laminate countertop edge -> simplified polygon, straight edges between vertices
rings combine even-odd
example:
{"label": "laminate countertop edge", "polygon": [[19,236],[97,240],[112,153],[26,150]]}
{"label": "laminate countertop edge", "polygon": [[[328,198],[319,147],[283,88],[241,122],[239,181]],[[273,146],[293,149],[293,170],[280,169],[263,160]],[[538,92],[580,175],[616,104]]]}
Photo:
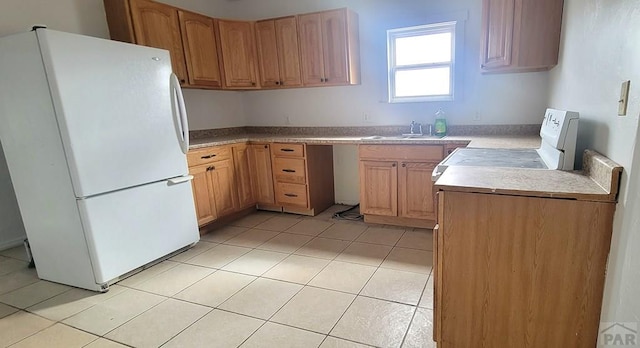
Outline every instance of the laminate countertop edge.
{"label": "laminate countertop edge", "polygon": [[618,192],[620,175],[622,171],[622,167],[600,154],[592,150],[586,150],[584,156],[585,170],[579,171],[568,171],[518,168],[486,167],[470,167],[454,166],[448,167],[435,183],[435,190],[498,194],[547,198],[570,199],[586,201],[611,202],[616,202]]}
{"label": "laminate countertop edge", "polygon": [[509,135],[499,136],[446,136],[442,138],[433,137],[411,138],[404,139],[392,137],[374,138],[359,136],[307,136],[273,135],[258,134],[256,135],[235,135],[196,139],[190,141],[189,149],[195,149],[213,146],[230,145],[240,143],[270,143],[274,142],[287,143],[304,143],[312,145],[350,145],[371,144],[394,145],[454,145],[484,148],[538,148],[540,145],[540,136],[513,136]]}

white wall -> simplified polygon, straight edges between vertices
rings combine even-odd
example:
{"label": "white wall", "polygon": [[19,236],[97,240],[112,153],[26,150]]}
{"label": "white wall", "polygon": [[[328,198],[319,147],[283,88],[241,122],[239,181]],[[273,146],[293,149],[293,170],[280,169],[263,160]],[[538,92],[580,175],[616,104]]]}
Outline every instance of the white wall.
{"label": "white wall", "polygon": [[[640,244],[640,145],[637,140],[640,103],[640,4],[637,0],[565,0],[563,32],[560,65],[550,73],[550,106],[580,111],[581,117],[579,135],[581,149],[588,147],[596,150],[624,166],[624,172],[620,197],[615,217],[612,245],[609,261],[602,317],[602,321],[621,321],[640,322],[640,255],[637,250]],[[631,80],[630,102],[627,117],[617,117],[617,107],[620,94],[620,84],[625,80]]]}

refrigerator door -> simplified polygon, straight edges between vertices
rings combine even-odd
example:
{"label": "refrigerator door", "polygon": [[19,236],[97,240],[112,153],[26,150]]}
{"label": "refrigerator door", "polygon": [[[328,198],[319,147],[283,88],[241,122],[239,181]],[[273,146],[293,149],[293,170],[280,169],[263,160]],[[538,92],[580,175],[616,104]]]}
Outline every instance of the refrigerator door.
{"label": "refrigerator door", "polygon": [[179,91],[171,88],[171,63],[168,51],[49,30],[36,30],[40,45],[56,114],[76,197],[86,197],[187,174],[186,157],[182,149],[184,138],[188,138],[188,129],[172,106]]}
{"label": "refrigerator door", "polygon": [[102,284],[199,240],[199,235],[192,195],[191,183],[188,177],[154,183],[84,199],[77,200],[97,284]]}

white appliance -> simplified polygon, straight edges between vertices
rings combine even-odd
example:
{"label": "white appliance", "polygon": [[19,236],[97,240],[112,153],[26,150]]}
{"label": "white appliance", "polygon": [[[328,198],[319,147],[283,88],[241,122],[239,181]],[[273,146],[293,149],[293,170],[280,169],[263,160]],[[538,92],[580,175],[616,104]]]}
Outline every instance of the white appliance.
{"label": "white appliance", "polygon": [[177,77],[173,75],[168,51],[55,31],[42,28],[0,39],[0,137],[39,277],[51,281],[97,291],[106,291],[110,283],[124,274],[198,241],[199,235],[186,159],[188,147],[188,128],[184,103]]}
{"label": "white appliance", "polygon": [[541,141],[541,147],[537,149],[513,149],[483,148],[458,148],[437,165],[433,172],[432,178],[435,182],[448,166],[481,166],[504,167],[517,167],[535,169],[566,170],[573,170],[577,138],[579,116],[577,112],[558,110],[548,108],[546,112],[540,131]]}

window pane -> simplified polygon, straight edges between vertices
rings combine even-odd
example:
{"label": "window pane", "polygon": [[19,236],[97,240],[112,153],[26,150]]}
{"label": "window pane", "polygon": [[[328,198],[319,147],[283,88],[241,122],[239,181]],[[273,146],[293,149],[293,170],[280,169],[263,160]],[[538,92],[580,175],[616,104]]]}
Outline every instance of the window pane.
{"label": "window pane", "polygon": [[395,76],[395,97],[401,97],[428,96],[437,95],[450,95],[450,67],[443,68],[433,68],[409,70],[404,70],[396,71]]}
{"label": "window pane", "polygon": [[451,32],[443,33],[404,37],[395,38],[396,60],[396,65],[400,66],[416,64],[424,64],[446,62],[451,61]]}

